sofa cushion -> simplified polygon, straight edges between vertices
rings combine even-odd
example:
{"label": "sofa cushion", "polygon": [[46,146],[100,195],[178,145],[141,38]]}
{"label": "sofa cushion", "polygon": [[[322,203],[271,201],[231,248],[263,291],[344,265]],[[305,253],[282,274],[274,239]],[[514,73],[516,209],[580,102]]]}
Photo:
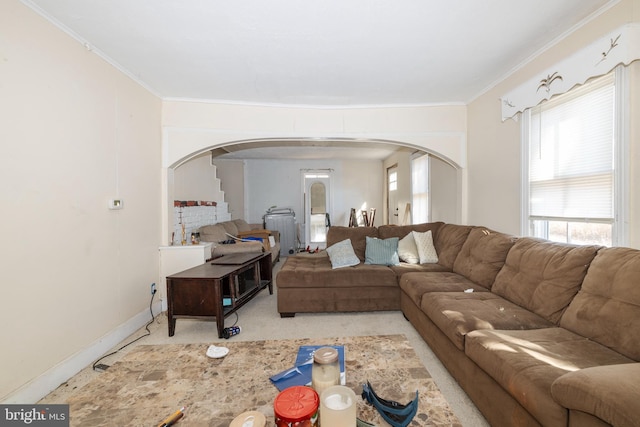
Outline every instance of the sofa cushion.
{"label": "sofa cushion", "polygon": [[430,231],[423,232],[411,231],[415,241],[419,257],[419,263],[421,264],[438,263],[438,257],[437,253],[433,244],[432,232]]}
{"label": "sofa cushion", "polygon": [[571,302],[560,320],[561,326],[615,350],[636,361],[640,361],[640,250],[618,247],[601,249],[590,264],[580,290]]}
{"label": "sofa cushion", "polygon": [[251,226],[243,219],[236,219],[232,221],[235,225],[238,233],[249,231],[251,230]]}
{"label": "sofa cushion", "polygon": [[[423,295],[430,292],[462,292],[468,289],[472,289],[479,292],[489,292],[486,288],[475,284],[463,276],[455,273],[442,271],[439,272],[435,270],[425,274],[414,272],[409,272],[405,273],[400,276],[399,285],[403,292],[407,294],[418,307],[420,307]],[[424,264],[424,266],[436,266],[443,268],[438,264]]]}
{"label": "sofa cushion", "polygon": [[485,287],[491,289],[496,276],[504,264],[507,254],[517,239],[513,236],[478,227],[471,230],[454,263],[453,267],[453,271],[463,275],[472,281]]}
{"label": "sofa cushion", "polygon": [[568,411],[553,399],[550,391],[552,384],[556,379],[569,372],[594,366],[628,363],[630,360],[619,354],[586,338],[557,327],[524,331],[478,330],[466,335],[465,354],[506,390],[543,425],[568,425]]}
{"label": "sofa cushion", "polygon": [[397,237],[401,239],[409,234],[413,231],[421,232],[432,231],[433,234],[437,234],[438,229],[445,223],[441,222],[434,222],[430,223],[425,223],[409,225],[382,225],[378,227],[378,237],[382,239]]}
{"label": "sofa cushion", "polygon": [[350,239],[356,255],[363,263],[365,259],[366,241],[366,237],[378,237],[377,228],[375,227],[354,227],[332,226],[327,230],[326,243],[328,247],[338,242],[346,239]]}
{"label": "sofa cushion", "polygon": [[220,224],[213,224],[211,225],[204,226],[199,229],[201,241],[218,243],[230,239],[226,234],[226,229]]}
{"label": "sofa cushion", "polygon": [[226,221],[219,223],[220,224],[225,228],[226,232],[232,235],[233,236],[237,236],[238,232],[238,229],[236,225],[233,221]]}
{"label": "sofa cushion", "polygon": [[637,401],[640,391],[640,367],[640,363],[628,363],[587,368],[567,373],[554,381],[551,387],[552,396],[559,404],[569,409],[595,415],[609,424],[616,426],[636,426],[640,417],[640,406]]}
{"label": "sofa cushion", "polygon": [[437,231],[434,237],[434,245],[438,255],[438,262],[449,270],[453,269],[454,262],[467,238],[469,233],[473,227],[451,224],[443,224]]}
{"label": "sofa cushion", "polygon": [[[350,268],[333,269],[329,258],[325,256],[312,256],[307,257],[293,256],[287,258],[276,277],[277,288],[315,288],[319,287],[336,288],[364,287],[368,288],[375,287],[387,287],[392,286],[397,288],[397,279],[392,270],[385,266],[359,264]],[[361,298],[365,299],[367,294],[362,294]]]}
{"label": "sofa cushion", "polygon": [[386,239],[382,239],[366,236],[365,264],[380,265],[390,266],[399,264],[399,258],[397,249],[398,247],[398,238],[394,237]]}
{"label": "sofa cushion", "polygon": [[360,263],[360,261],[354,252],[350,239],[346,239],[327,247],[326,252],[328,255],[333,269],[347,267],[356,265]]}
{"label": "sofa cushion", "polygon": [[566,308],[578,291],[590,264],[597,252],[599,246],[581,246],[550,242],[545,240],[530,238],[520,238],[509,252],[504,266],[497,276],[492,288],[493,292],[540,315],[548,320],[557,324]]}
{"label": "sofa cushion", "polygon": [[545,328],[553,326],[551,322],[490,292],[431,292],[423,294],[420,306],[422,310],[452,342],[459,350],[464,351],[465,335],[472,331],[480,329],[522,329]]}
{"label": "sofa cushion", "polygon": [[393,266],[388,267],[393,270],[397,276],[399,278],[405,274],[410,273],[441,272],[445,272],[450,271],[443,266],[439,264],[410,264],[401,262],[400,264]]}

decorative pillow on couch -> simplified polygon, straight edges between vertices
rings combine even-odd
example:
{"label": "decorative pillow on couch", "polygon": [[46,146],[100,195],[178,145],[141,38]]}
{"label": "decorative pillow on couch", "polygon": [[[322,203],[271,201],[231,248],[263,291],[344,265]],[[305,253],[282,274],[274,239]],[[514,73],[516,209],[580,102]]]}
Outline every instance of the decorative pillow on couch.
{"label": "decorative pillow on couch", "polygon": [[434,246],[433,241],[431,230],[423,233],[412,231],[413,236],[415,241],[419,256],[419,260],[420,264],[433,263],[438,263],[438,256],[436,250]]}
{"label": "decorative pillow on couch", "polygon": [[409,264],[418,264],[420,260],[418,251],[414,237],[412,232],[409,232],[405,237],[399,240],[398,245],[398,254],[400,260]]}
{"label": "decorative pillow on couch", "polygon": [[360,263],[360,259],[356,256],[350,239],[345,239],[326,248],[326,251],[330,259],[333,269],[357,265]]}
{"label": "decorative pillow on couch", "polygon": [[396,237],[385,239],[374,238],[367,236],[366,239],[365,264],[384,265],[399,265],[398,244],[399,239]]}

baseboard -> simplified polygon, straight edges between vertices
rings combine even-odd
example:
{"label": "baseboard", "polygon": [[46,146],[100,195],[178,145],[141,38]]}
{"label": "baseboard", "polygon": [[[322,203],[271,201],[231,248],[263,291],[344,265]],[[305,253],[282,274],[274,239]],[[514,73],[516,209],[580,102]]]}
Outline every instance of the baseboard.
{"label": "baseboard", "polygon": [[[80,351],[61,362],[33,380],[3,398],[2,404],[34,404],[89,365],[102,356],[123,340],[145,325],[151,320],[148,307],[141,312],[94,342],[85,349]],[[165,301],[158,301],[153,307],[153,314],[160,313]]]}

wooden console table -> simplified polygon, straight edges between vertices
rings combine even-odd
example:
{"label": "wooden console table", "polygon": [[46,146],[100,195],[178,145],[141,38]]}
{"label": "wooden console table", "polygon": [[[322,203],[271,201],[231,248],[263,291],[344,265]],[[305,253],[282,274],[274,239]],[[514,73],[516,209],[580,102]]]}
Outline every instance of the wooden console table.
{"label": "wooden console table", "polygon": [[224,327],[224,318],[237,310],[245,304],[264,288],[269,287],[269,293],[273,295],[271,255],[268,251],[263,253],[243,253],[227,255],[193,268],[172,275],[167,277],[168,329],[169,336],[174,336],[176,318],[196,318],[211,319],[216,318],[218,337],[222,339]]}

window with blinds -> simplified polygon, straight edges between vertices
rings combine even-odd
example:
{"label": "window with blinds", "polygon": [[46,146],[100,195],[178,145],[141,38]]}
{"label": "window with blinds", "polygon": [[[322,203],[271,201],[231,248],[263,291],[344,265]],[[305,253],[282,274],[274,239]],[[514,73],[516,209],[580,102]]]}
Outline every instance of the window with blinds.
{"label": "window with blinds", "polygon": [[412,220],[413,224],[417,224],[424,223],[429,221],[429,156],[425,154],[413,158],[411,162],[412,180]]}
{"label": "window with blinds", "polygon": [[615,204],[616,99],[615,74],[611,73],[552,99],[531,110],[528,122],[528,223],[530,235],[551,240],[570,243],[612,245],[616,202]]}

